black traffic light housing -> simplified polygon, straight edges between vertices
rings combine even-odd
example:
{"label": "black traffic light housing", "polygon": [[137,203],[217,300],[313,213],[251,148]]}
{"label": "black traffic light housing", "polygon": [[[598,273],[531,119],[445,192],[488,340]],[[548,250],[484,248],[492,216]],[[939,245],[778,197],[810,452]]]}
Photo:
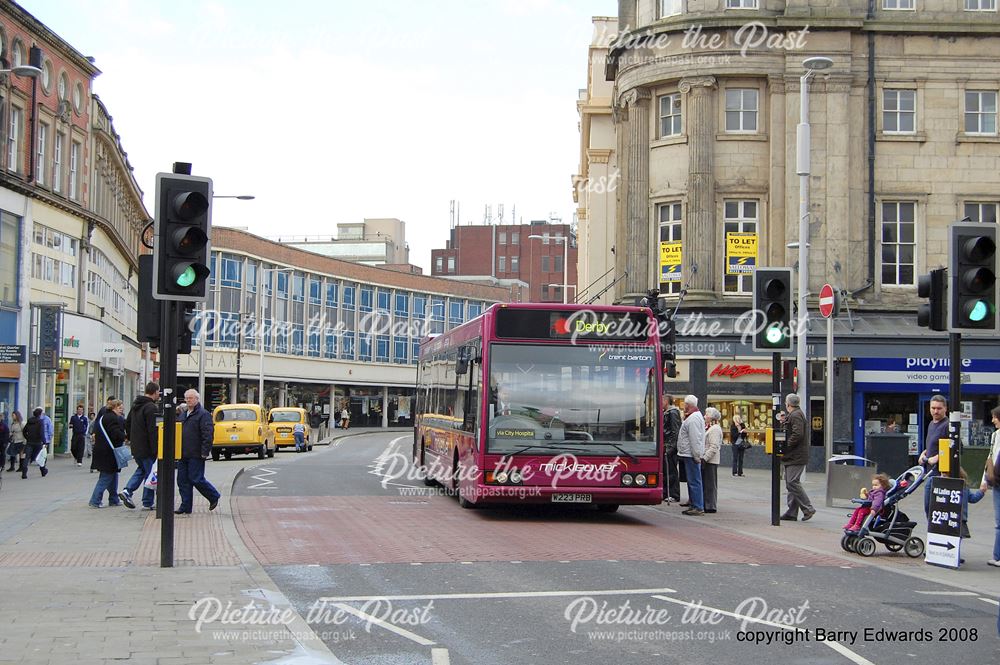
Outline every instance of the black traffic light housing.
{"label": "black traffic light housing", "polygon": [[996,245],[997,241],[997,223],[953,223],[950,228],[948,283],[948,331],[954,333],[995,335],[1000,329],[997,308],[998,296],[996,274],[998,269]]}
{"label": "black traffic light housing", "polygon": [[665,299],[659,298],[659,289],[653,288],[648,291],[646,296],[639,299],[638,305],[651,308],[656,318],[661,355],[664,372],[667,378],[677,378],[676,353],[676,329],[672,319],[670,309]]}
{"label": "black traffic light housing", "polygon": [[928,328],[935,331],[947,331],[947,268],[939,268],[918,277],[918,297],[930,299],[928,303],[921,304],[918,309],[917,320],[919,326]]}
{"label": "black traffic light housing", "polygon": [[153,297],[159,300],[191,301],[207,302],[210,252],[212,182],[210,178],[171,173],[158,173],[156,177],[156,200],[154,234]]}
{"label": "black traffic light housing", "polygon": [[756,268],[753,278],[754,329],[753,342],[753,351],[777,352],[790,350],[792,346],[791,321],[792,268]]}
{"label": "black traffic light housing", "polygon": [[137,341],[149,343],[152,348],[158,348],[160,343],[162,312],[162,301],[155,299],[153,295],[153,282],[154,278],[152,254],[139,255],[137,319]]}

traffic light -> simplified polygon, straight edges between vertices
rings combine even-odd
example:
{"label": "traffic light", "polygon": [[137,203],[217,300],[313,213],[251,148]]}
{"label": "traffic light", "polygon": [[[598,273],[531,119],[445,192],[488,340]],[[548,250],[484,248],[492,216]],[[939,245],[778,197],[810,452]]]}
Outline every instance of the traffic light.
{"label": "traffic light", "polygon": [[754,271],[753,283],[754,323],[753,350],[758,351],[778,352],[791,349],[791,278],[792,272],[790,268],[759,268]]}
{"label": "traffic light", "polygon": [[649,289],[646,296],[638,298],[637,305],[643,307],[649,307],[653,312],[657,322],[657,329],[664,372],[667,378],[676,378],[677,374],[676,363],[676,331],[669,307],[665,299],[659,298],[659,289]]}
{"label": "traffic light", "polygon": [[919,326],[928,328],[935,331],[947,331],[947,269],[939,268],[918,277],[918,296],[922,298],[928,298],[930,302],[920,305],[918,309],[917,320]]}
{"label": "traffic light", "polygon": [[194,303],[184,303],[179,312],[178,327],[179,325],[177,354],[190,354],[192,350],[193,331],[196,325],[197,316]]}
{"label": "traffic light", "polygon": [[207,285],[209,274],[212,182],[209,178],[170,173],[159,173],[156,177],[156,199],[154,235],[153,294],[157,300],[196,301],[207,301]]}
{"label": "traffic light", "polygon": [[996,334],[1000,328],[997,317],[997,254],[996,250],[997,228],[996,223],[957,223],[950,226],[948,285],[949,309],[948,331],[953,333]]}
{"label": "traffic light", "polygon": [[153,295],[153,255],[149,254],[139,255],[137,318],[137,341],[146,342],[153,348],[158,348],[160,343],[162,301],[155,299]]}

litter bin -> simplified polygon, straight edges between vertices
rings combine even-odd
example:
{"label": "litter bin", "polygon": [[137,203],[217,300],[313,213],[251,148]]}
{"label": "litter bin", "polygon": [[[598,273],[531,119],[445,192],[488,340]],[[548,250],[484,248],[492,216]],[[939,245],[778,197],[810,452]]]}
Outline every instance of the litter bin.
{"label": "litter bin", "polygon": [[826,507],[855,507],[851,499],[858,498],[861,487],[869,487],[871,483],[871,477],[875,472],[875,466],[873,462],[865,458],[852,455],[835,455],[827,461],[827,482]]}
{"label": "litter bin", "polygon": [[909,435],[904,433],[871,433],[867,435],[865,454],[867,458],[874,462],[878,472],[887,474],[889,478],[895,478],[911,467],[909,452]]}
{"label": "litter bin", "polygon": [[833,443],[832,455],[849,455],[853,454],[854,442],[852,439],[845,439],[841,440],[835,440]]}

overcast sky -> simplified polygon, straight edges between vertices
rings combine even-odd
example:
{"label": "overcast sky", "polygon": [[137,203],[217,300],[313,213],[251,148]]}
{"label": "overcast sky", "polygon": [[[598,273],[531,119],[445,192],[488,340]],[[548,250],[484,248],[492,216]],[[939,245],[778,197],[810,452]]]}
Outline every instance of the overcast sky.
{"label": "overcast sky", "polygon": [[485,204],[503,204],[508,223],[513,209],[524,222],[553,214],[572,221],[571,175],[578,171],[577,93],[585,85],[592,16],[616,14],[615,0],[435,0],[431,2],[315,0],[85,0],[21,0],[25,8],[84,55],[93,56],[100,71],[93,90],[107,104],[151,213],[155,172],[170,171],[173,161],[192,161],[195,174],[213,177],[217,194],[253,194],[255,201],[219,200],[213,208],[214,223],[243,226],[260,235],[335,235],[337,223],[361,221],[364,217],[396,217],[405,221],[412,261],[429,272],[430,249],[444,246],[449,226],[449,201],[460,201],[462,222],[482,222]]}

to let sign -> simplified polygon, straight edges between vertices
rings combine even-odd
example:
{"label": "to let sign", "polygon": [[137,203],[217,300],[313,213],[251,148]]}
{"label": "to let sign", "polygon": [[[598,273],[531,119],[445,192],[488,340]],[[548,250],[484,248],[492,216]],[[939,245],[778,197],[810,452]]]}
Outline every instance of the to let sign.
{"label": "to let sign", "polygon": [[0,345],[0,364],[24,364],[26,361],[26,347],[23,345]]}

